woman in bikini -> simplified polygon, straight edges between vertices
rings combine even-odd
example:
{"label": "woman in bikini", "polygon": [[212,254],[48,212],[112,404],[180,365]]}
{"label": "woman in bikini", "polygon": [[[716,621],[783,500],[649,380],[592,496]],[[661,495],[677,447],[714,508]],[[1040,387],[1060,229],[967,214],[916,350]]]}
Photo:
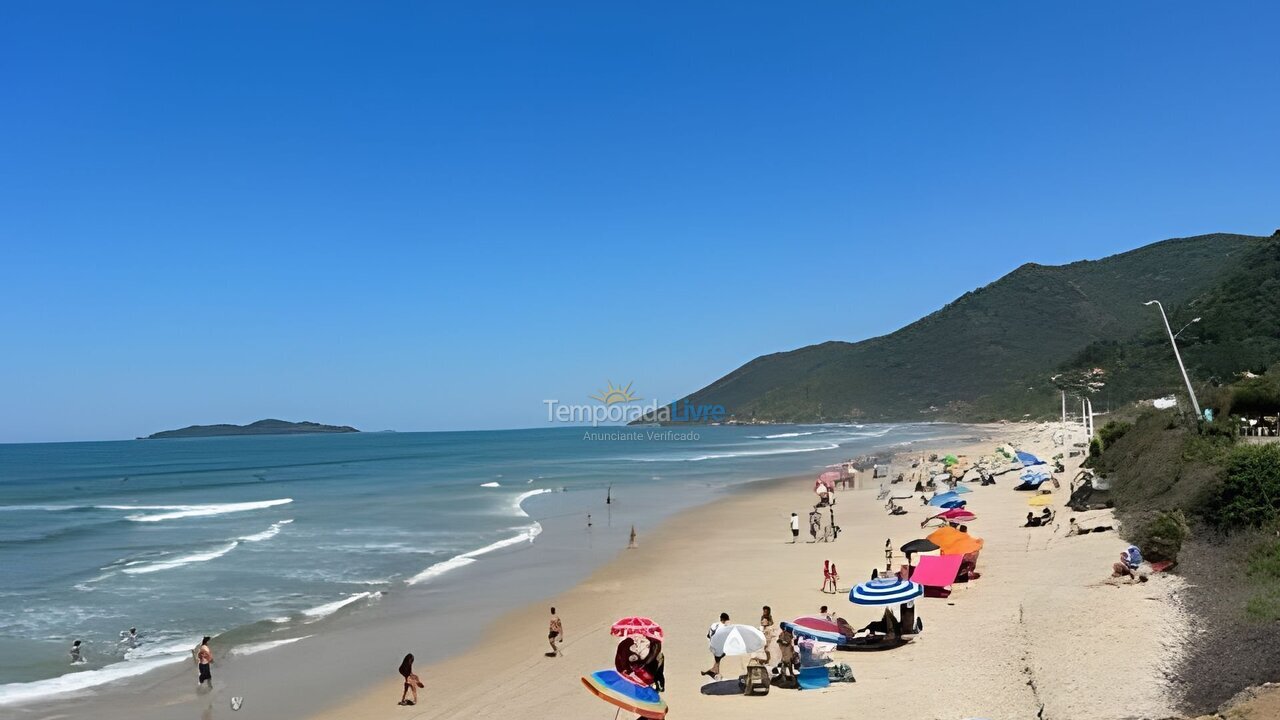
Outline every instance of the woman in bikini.
{"label": "woman in bikini", "polygon": [[[403,679],[403,685],[402,698],[398,704],[404,706],[416,705],[418,697],[418,689],[425,687],[418,675],[413,672],[414,655],[410,653],[405,656],[398,670]],[[411,694],[413,699],[408,699]]]}

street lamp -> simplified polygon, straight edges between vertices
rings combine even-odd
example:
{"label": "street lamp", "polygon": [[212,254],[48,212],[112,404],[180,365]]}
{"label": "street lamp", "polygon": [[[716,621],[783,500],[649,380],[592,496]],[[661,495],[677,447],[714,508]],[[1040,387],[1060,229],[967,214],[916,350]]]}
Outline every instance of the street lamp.
{"label": "street lamp", "polygon": [[1174,333],[1173,337],[1175,339],[1184,331],[1193,324],[1200,322],[1201,318],[1197,317],[1182,327],[1178,332]]}
{"label": "street lamp", "polygon": [[[1142,304],[1145,306],[1156,305],[1159,309],[1173,348],[1174,354],[1183,377],[1197,418],[1201,417],[1201,410],[1199,404],[1180,356],[1176,343],[1176,336],[1172,330],[1162,305],[1159,301],[1153,300]],[[1182,328],[1179,333],[1191,324],[1198,322],[1201,318],[1196,318],[1190,323]]]}

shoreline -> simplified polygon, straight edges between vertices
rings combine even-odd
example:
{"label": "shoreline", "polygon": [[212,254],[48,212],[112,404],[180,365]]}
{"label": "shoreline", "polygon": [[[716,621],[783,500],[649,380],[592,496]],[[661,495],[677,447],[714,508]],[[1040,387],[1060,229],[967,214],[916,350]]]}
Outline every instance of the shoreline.
{"label": "shoreline", "polygon": [[[167,719],[177,709],[200,716],[227,707],[231,695],[253,698],[235,717],[306,717],[360,695],[371,685],[386,646],[396,644],[402,635],[434,638],[430,648],[414,650],[423,662],[445,658],[478,644],[478,631],[493,618],[579,584],[594,570],[614,562],[624,546],[631,518],[646,518],[641,525],[642,538],[672,513],[664,512],[655,520],[653,499],[625,490],[624,503],[613,507],[612,518],[599,507],[594,533],[583,535],[576,519],[593,510],[594,494],[573,488],[563,492],[521,495],[529,501],[522,512],[545,528],[535,544],[509,543],[483,554],[484,563],[457,563],[448,574],[450,582],[428,582],[412,588],[401,583],[383,589],[385,596],[367,597],[316,626],[307,618],[286,628],[240,628],[214,638],[216,692],[203,696],[193,695],[187,676],[192,669],[178,657],[151,669],[123,666],[130,678],[90,689],[5,706],[19,717],[43,717],[92,711],[98,718]],[[740,474],[718,479],[705,471],[680,485],[681,504],[693,511],[762,483],[780,482],[776,477],[745,478]],[[931,439],[898,441],[891,439],[882,445],[849,448],[850,454],[884,454],[935,442]],[[944,433],[947,438],[970,437],[985,431],[981,426],[955,426]],[[516,598],[497,580],[506,575],[524,578]],[[310,672],[286,667],[305,655]],[[298,688],[289,698],[277,691],[281,685]],[[461,555],[480,555],[488,546]],[[435,565],[419,570],[419,576],[434,569]],[[246,644],[258,652],[244,653]]]}
{"label": "shoreline", "polygon": [[[856,706],[858,715],[942,718],[988,717],[1101,718],[1162,718],[1177,715],[1177,701],[1166,679],[1190,634],[1188,619],[1178,605],[1181,579],[1160,575],[1139,586],[1106,581],[1111,561],[1126,544],[1114,533],[1067,538],[1061,528],[1020,528],[1026,495],[1013,492],[1008,479],[970,494],[980,518],[971,529],[987,541],[979,567],[985,577],[957,588],[951,599],[922,599],[919,613],[929,629],[913,644],[884,653],[837,653],[836,661],[851,664],[858,683],[814,692],[774,689],[763,699],[706,695],[698,672],[710,662],[703,635],[717,613],[727,610],[735,622],[757,625],[760,605],[770,604],[778,621],[813,612],[826,603],[857,627],[871,617],[842,596],[817,591],[822,559],[835,559],[842,572],[842,592],[884,563],[884,537],[895,546],[920,535],[921,510],[908,504],[909,517],[889,517],[875,498],[879,480],[837,495],[842,537],[833,544],[790,543],[785,520],[812,504],[811,484],[793,476],[742,484],[709,504],[679,512],[570,589],[494,618],[470,649],[445,662],[418,666],[426,686],[417,707],[395,707],[399,689],[394,653],[387,651],[385,680],[355,692],[350,700],[308,717],[312,720],[539,716],[584,717],[607,714],[609,707],[582,690],[577,677],[611,666],[614,644],[607,627],[617,616],[650,615],[666,629],[667,702],[678,717],[780,717],[805,709],[834,717]],[[989,437],[965,446],[929,440],[929,450],[983,455],[1015,436],[1020,446],[1049,457],[1051,426],[980,426]],[[565,625],[564,657],[544,658],[547,605],[555,605]],[[911,698],[912,710],[904,713],[901,692],[912,677],[928,679],[929,693]],[[1075,515],[1088,523],[1106,524],[1110,510]],[[740,659],[728,658],[722,676],[733,678],[743,669]]]}

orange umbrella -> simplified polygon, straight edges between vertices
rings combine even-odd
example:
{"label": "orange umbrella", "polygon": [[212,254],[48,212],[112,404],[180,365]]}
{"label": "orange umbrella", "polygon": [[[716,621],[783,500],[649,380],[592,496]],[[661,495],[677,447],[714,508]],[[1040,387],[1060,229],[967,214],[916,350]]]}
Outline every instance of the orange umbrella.
{"label": "orange umbrella", "polygon": [[980,551],[983,546],[983,541],[957,529],[949,526],[945,526],[926,536],[928,540],[939,546],[941,555],[962,555]]}

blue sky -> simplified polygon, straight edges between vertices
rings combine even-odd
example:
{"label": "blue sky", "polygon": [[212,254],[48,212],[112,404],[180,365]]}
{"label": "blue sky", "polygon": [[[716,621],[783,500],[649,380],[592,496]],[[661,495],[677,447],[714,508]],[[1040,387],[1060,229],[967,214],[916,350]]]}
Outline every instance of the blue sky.
{"label": "blue sky", "polygon": [[527,427],[543,423],[545,398],[581,402],[609,381],[632,382],[641,397],[674,400],[761,354],[832,339],[854,340],[889,332],[1028,261],[1054,263],[1100,257],[1168,237],[1223,231],[1268,234],[1280,225],[1280,68],[1274,49],[1280,10],[1268,3],[644,3],[23,3],[0,7],[0,328],[0,442],[127,438],[175,426],[276,417],[409,430]]}

